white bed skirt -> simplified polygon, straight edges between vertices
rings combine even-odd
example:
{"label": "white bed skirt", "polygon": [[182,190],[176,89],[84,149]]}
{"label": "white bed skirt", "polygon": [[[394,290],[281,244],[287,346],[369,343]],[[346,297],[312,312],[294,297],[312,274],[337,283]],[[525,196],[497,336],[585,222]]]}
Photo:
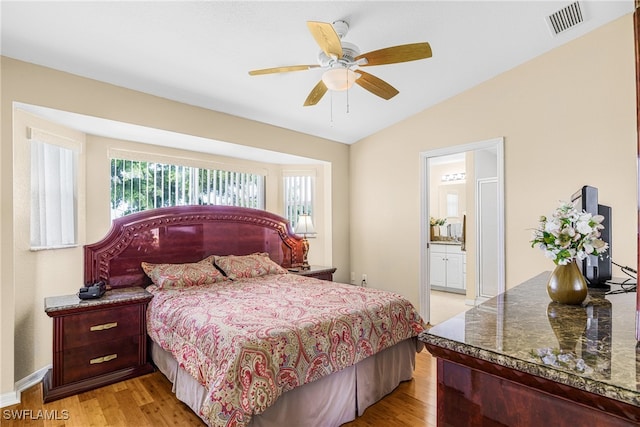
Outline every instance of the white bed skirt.
{"label": "white bed skirt", "polygon": [[[411,338],[371,356],[355,365],[284,393],[275,403],[264,412],[253,417],[249,427],[280,427],[284,425],[313,426],[324,427],[337,426],[350,421],[363,414],[367,408],[395,389],[400,382],[412,379],[416,352],[422,350],[422,344],[415,338]],[[151,353],[154,364],[173,383],[173,391],[177,398],[189,406],[196,414],[200,414],[200,409],[206,395],[206,389],[183,369],[179,367],[177,361],[157,344],[151,340]]]}

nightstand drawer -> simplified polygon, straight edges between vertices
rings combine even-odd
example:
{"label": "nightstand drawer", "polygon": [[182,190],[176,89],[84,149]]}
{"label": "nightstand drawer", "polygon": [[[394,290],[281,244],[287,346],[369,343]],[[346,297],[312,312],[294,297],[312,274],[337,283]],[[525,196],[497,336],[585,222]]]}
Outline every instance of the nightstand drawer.
{"label": "nightstand drawer", "polygon": [[124,338],[115,340],[105,341],[89,346],[64,350],[63,367],[63,383],[69,383],[130,367],[139,365],[140,336],[131,336]]}
{"label": "nightstand drawer", "polygon": [[140,305],[134,305],[129,307],[121,307],[71,315],[64,318],[64,327],[63,348],[68,349],[75,348],[91,344],[99,343],[129,336],[140,335],[141,331],[140,318]]}

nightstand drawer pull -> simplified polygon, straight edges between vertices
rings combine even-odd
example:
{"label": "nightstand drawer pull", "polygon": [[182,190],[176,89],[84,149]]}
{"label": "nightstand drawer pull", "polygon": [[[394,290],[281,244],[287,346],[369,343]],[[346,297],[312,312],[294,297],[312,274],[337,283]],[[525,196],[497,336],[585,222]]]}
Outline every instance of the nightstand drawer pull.
{"label": "nightstand drawer pull", "polygon": [[110,354],[112,355],[108,355],[90,360],[90,364],[98,364],[116,359],[118,357],[117,354]]}
{"label": "nightstand drawer pull", "polygon": [[90,327],[90,331],[100,331],[109,329],[114,328],[118,326],[118,323],[116,322],[110,322],[112,323],[108,323],[99,325],[92,326]]}

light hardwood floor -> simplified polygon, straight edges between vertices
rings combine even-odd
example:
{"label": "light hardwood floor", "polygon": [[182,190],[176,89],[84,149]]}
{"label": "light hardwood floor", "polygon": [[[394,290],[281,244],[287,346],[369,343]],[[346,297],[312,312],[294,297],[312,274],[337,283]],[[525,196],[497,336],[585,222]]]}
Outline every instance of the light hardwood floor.
{"label": "light hardwood floor", "polygon": [[[171,391],[171,384],[159,371],[150,374],[45,404],[42,403],[42,388],[40,384],[34,386],[22,393],[21,404],[3,408],[0,422],[2,426],[56,427],[119,426],[201,426],[205,425],[188,407],[176,399]],[[425,426],[432,427],[436,425],[436,368],[435,361],[426,349],[417,355],[414,379],[403,383],[390,394],[374,405],[367,409],[363,415],[354,421],[343,425],[343,427],[380,426]],[[23,420],[11,419],[14,414],[22,414]]]}
{"label": "light hardwood floor", "polygon": [[431,325],[436,325],[458,314],[468,310],[473,307],[470,305],[466,305],[466,295],[440,291],[432,290],[430,296],[430,321]]}

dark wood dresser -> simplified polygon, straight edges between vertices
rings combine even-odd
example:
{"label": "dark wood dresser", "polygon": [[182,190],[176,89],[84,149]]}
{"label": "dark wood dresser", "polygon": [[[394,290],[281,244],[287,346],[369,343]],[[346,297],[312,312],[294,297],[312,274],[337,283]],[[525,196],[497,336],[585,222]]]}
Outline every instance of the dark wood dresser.
{"label": "dark wood dresser", "polygon": [[498,426],[547,426],[562,427],[585,426],[640,426],[640,349],[635,338],[635,293],[625,293],[620,285],[611,285],[611,295],[598,288],[589,288],[589,295],[581,305],[566,305],[552,302],[545,289],[550,272],[545,272],[465,312],[439,324],[420,334],[419,338],[437,359],[437,426],[485,425]]}
{"label": "dark wood dresser", "polygon": [[147,304],[153,296],[141,287],[123,288],[108,291],[101,298],[90,300],[81,300],[75,295],[51,297],[45,298],[45,311],[53,320],[53,368],[46,374],[43,384],[43,394],[45,403],[51,401],[148,373],[153,371],[152,365],[147,361],[146,330],[145,318]]}
{"label": "dark wood dresser", "polygon": [[289,271],[294,274],[317,278],[322,280],[333,281],[333,274],[336,270],[336,267],[331,267],[311,265],[309,269],[304,270],[300,268],[298,269],[290,269]]}

